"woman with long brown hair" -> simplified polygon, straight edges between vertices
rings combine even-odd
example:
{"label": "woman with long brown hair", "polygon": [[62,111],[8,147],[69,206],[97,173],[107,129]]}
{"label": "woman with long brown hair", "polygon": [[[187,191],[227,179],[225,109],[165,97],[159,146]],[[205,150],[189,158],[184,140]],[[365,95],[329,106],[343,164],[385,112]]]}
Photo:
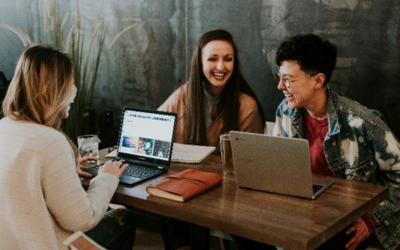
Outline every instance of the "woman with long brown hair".
{"label": "woman with long brown hair", "polygon": [[[207,32],[201,36],[196,45],[192,58],[190,76],[188,81],[177,90],[160,106],[159,110],[178,113],[177,125],[175,136],[175,142],[199,145],[217,146],[215,153],[219,153],[219,135],[235,130],[259,133],[264,133],[265,123],[264,115],[261,105],[254,92],[241,74],[237,48],[231,34],[225,30],[218,29]],[[189,242],[189,225],[185,222],[169,218],[163,218],[171,245],[172,249],[187,249]]]}
{"label": "woman with long brown hair", "polygon": [[188,82],[183,85],[170,96],[158,109],[165,111],[175,112],[178,114],[177,127],[175,137],[176,142],[191,144],[218,146],[220,134],[227,133],[231,130],[236,130],[259,133],[264,133],[265,123],[264,114],[261,105],[254,92],[241,74],[238,56],[238,50],[231,34],[227,30],[216,29],[208,32],[201,36],[196,45],[192,58],[190,76]]}

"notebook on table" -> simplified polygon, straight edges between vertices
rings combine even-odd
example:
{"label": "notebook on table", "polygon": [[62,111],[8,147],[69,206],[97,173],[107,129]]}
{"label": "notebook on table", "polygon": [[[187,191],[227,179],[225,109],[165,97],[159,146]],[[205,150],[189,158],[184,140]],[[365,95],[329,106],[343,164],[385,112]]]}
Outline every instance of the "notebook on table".
{"label": "notebook on table", "polygon": [[189,144],[174,143],[173,151],[171,160],[172,162],[183,163],[199,164],[200,163],[208,156],[215,151],[216,147],[214,146],[193,145]]}
{"label": "notebook on table", "polygon": [[331,180],[323,179],[319,179],[312,176],[311,169],[309,149],[309,144],[307,140],[272,136],[267,135],[235,131],[230,131],[231,145],[237,184],[240,187],[305,198],[314,199],[328,188],[334,182]]}
{"label": "notebook on table", "polygon": [[[134,184],[167,172],[170,167],[176,121],[176,114],[168,112],[145,110],[124,107],[122,113],[117,149],[116,160],[122,160],[129,165],[120,178],[120,183],[130,184]],[[95,176],[97,175],[98,169],[102,164],[85,170]]]}

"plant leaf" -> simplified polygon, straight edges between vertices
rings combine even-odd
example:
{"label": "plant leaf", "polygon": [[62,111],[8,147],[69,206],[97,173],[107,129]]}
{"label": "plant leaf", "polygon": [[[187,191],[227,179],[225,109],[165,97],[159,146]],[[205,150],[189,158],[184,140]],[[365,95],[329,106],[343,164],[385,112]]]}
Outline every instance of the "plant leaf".
{"label": "plant leaf", "polygon": [[25,47],[30,46],[32,46],[34,43],[31,39],[28,34],[25,33],[25,32],[18,28],[11,25],[6,24],[4,23],[0,23],[0,27],[3,27],[13,32],[18,35],[18,36]]}
{"label": "plant leaf", "polygon": [[130,30],[134,29],[137,25],[137,23],[134,24],[129,26],[122,31],[115,37],[111,43],[110,48],[114,48],[113,47],[122,36]]}

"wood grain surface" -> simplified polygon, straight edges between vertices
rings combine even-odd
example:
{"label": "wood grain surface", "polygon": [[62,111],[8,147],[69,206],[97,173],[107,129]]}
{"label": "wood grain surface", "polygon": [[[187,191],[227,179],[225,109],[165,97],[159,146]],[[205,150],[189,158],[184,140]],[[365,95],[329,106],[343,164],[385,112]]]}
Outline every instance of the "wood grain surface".
{"label": "wood grain surface", "polygon": [[[120,184],[113,198],[112,202],[189,222],[204,227],[218,230],[288,249],[299,250],[305,250],[314,249],[368,211],[387,198],[389,191],[386,187],[329,177],[321,177],[335,180],[334,184],[323,193],[316,200],[311,200],[239,188],[237,187],[234,176],[224,176],[222,184],[184,203],[169,200],[151,196],[146,191],[147,186],[162,180],[166,175],[162,175],[148,181],[132,186]],[[222,169],[220,157],[216,155],[211,155],[200,164],[185,164],[173,163],[167,174],[173,174],[189,168],[193,168],[222,174]],[[102,162],[107,151],[103,149],[100,153]],[[86,188],[90,180],[82,179],[83,184]]]}

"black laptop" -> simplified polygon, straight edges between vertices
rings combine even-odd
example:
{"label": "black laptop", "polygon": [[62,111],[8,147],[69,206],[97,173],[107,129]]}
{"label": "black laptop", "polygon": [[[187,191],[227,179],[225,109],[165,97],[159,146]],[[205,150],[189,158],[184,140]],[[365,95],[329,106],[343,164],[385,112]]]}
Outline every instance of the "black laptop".
{"label": "black laptop", "polygon": [[[134,184],[164,173],[168,171],[171,161],[172,150],[176,123],[176,114],[174,113],[150,110],[146,110],[124,107],[122,112],[120,129],[117,150],[116,160],[122,160],[129,165],[120,178],[120,183],[130,184]],[[96,177],[98,169],[100,165],[84,170]]]}

